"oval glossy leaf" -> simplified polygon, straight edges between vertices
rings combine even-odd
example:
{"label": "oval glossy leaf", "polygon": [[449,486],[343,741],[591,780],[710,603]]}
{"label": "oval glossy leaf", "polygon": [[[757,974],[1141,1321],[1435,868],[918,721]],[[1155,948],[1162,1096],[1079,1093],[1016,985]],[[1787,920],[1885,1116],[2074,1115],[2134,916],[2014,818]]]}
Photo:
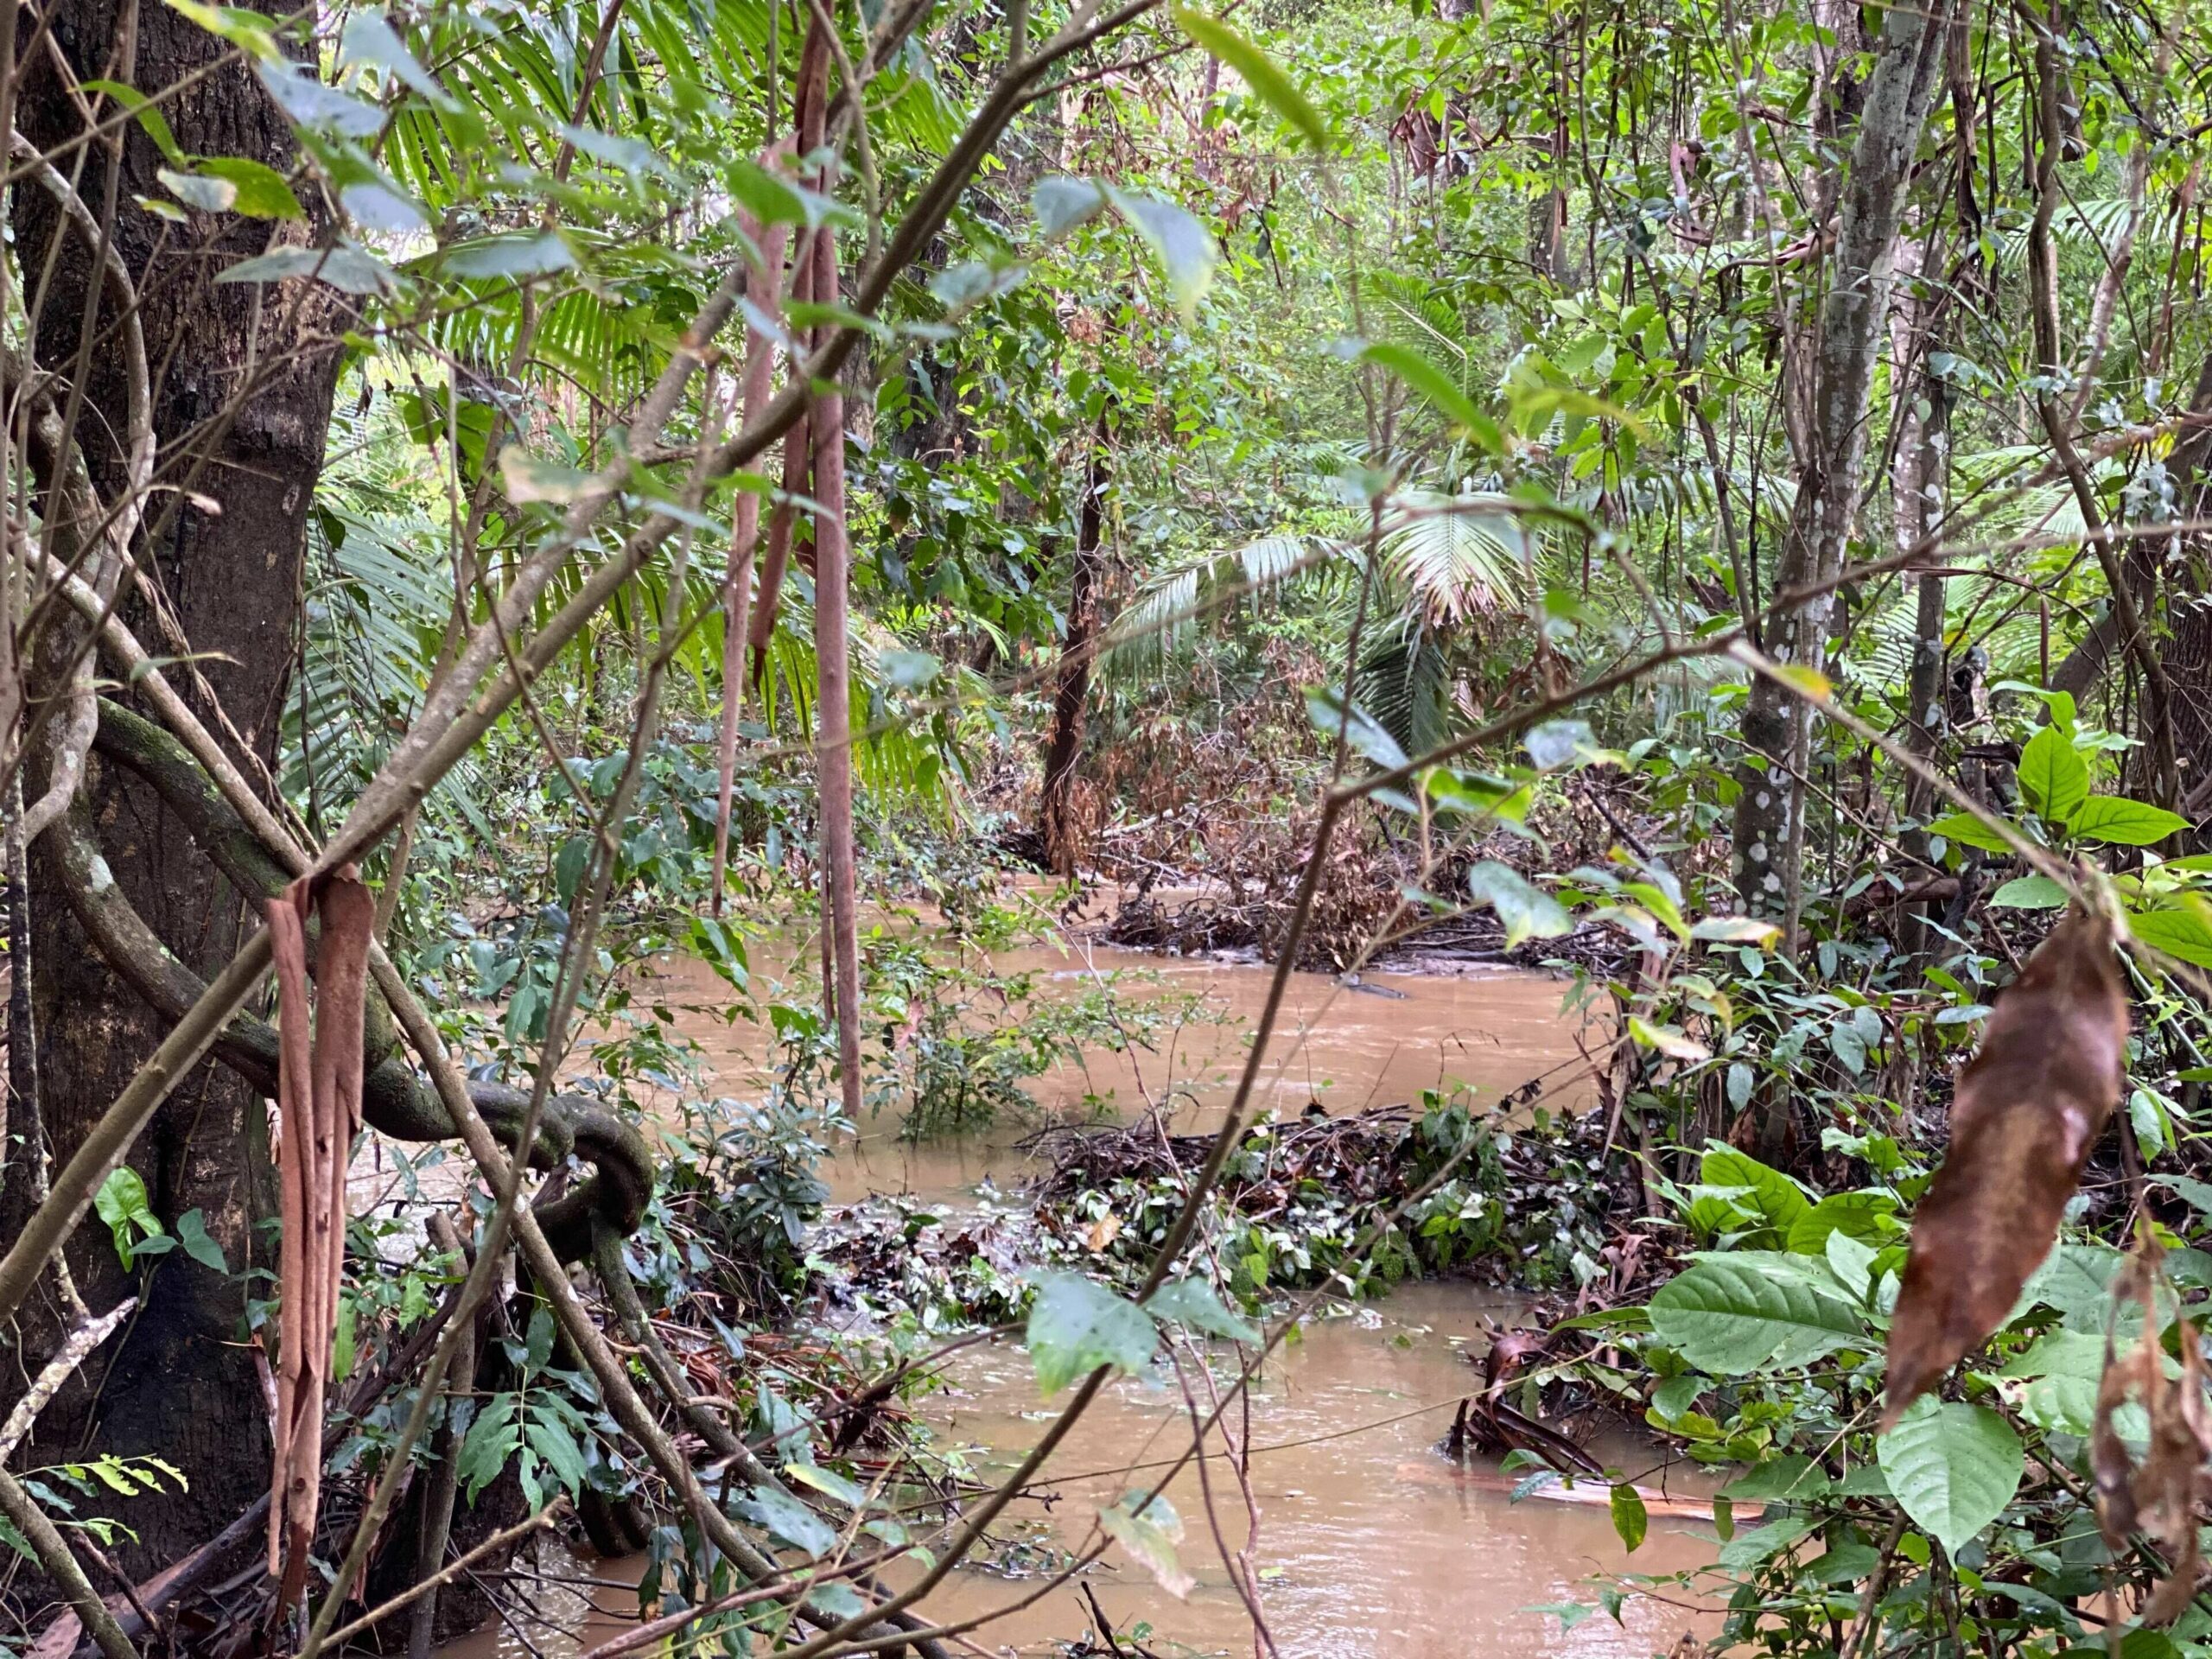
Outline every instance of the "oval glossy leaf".
{"label": "oval glossy leaf", "polygon": [[2024,1448],[2016,1433],[1995,1413],[1982,1407],[1922,1396],[1878,1441],[1878,1460],[1892,1493],[1910,1517],[1954,1555],[2001,1513],[2016,1492],[2024,1470]]}
{"label": "oval glossy leaf", "polygon": [[1989,902],[1993,906],[2028,909],[2063,909],[2069,901],[2069,894],[2060,884],[2048,877],[2038,874],[2031,874],[2006,881],[1991,895]]}
{"label": "oval glossy leaf", "polygon": [[2121,797],[2092,796],[2082,803],[2068,824],[2074,835],[2113,844],[2149,846],[2190,827],[2188,819],[2149,804]]}
{"label": "oval glossy leaf", "polygon": [[196,175],[226,181],[235,191],[232,209],[246,217],[266,219],[296,219],[303,217],[302,210],[287,180],[270,166],[243,157],[200,157],[194,163]]}
{"label": "oval glossy leaf", "polygon": [[2018,770],[2018,782],[2029,804],[2048,823],[2066,825],[2088,797],[2090,780],[2088,767],[2067,736],[2056,726],[2045,726],[2025,745]]}
{"label": "oval glossy leaf", "polygon": [[2200,902],[2129,914],[2129,928],[2139,940],[2172,957],[2199,966],[2212,967],[2212,913]]}
{"label": "oval glossy leaf", "polygon": [[1743,1376],[1767,1366],[1797,1366],[1846,1346],[1870,1342],[1864,1322],[1839,1296],[1824,1291],[1792,1259],[1760,1251],[1706,1257],[1662,1287],[1649,1304],[1654,1334],[1692,1364],[1713,1376]]}
{"label": "oval glossy leaf", "polygon": [[1936,819],[1927,827],[1929,834],[1955,843],[1984,850],[2001,853],[2012,851],[2012,843],[1978,817],[1960,810]]}

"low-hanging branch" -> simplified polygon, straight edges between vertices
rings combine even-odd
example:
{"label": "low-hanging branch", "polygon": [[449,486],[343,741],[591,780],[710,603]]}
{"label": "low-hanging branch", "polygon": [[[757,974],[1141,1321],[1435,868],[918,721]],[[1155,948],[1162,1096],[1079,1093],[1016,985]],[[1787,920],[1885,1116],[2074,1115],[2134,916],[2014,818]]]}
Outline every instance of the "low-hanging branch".
{"label": "low-hanging branch", "polygon": [[[650,1149],[637,1130],[582,1095],[550,1096],[532,1154],[533,1167],[556,1169],[573,1153],[594,1166],[594,1175],[538,1210],[539,1224],[564,1261],[582,1260],[590,1251],[594,1218],[621,1236],[634,1230],[651,1197],[655,1178]],[[163,730],[104,698],[96,747],[104,757],[125,766],[153,787],[194,842],[241,891],[263,897],[282,891],[289,879],[232,810],[186,750]],[[164,945],[105,871],[88,811],[80,801],[50,832],[49,842],[69,907],[105,959],[146,1001],[169,1019],[181,1018],[205,991],[205,983]],[[362,1112],[369,1125],[398,1141],[425,1141],[459,1139],[461,1134],[430,1084],[400,1053],[388,1005],[373,990],[369,1000]],[[264,1021],[240,1015],[216,1039],[213,1053],[257,1088],[273,1092],[276,1081],[277,1033]],[[471,1098],[486,1121],[512,1138],[528,1112],[528,1091],[479,1078],[469,1083]]]}

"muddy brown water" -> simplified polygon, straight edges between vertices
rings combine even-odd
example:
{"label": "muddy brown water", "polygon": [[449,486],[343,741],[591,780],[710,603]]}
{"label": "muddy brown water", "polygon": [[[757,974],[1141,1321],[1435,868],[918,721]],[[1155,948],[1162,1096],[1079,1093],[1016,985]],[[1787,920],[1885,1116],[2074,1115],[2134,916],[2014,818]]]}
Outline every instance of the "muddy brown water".
{"label": "muddy brown water", "polygon": [[[1594,1599],[1592,1573],[1668,1573],[1710,1563],[1718,1545],[1700,1497],[1712,1483],[1631,1440],[1592,1447],[1606,1462],[1682,1503],[1655,1507],[1648,1538],[1631,1558],[1614,1532],[1599,1489],[1567,1502],[1556,1495],[1522,1497],[1493,1460],[1458,1468],[1434,1452],[1483,1348],[1483,1321],[1514,1311],[1496,1292],[1434,1281],[1402,1287],[1377,1303],[1313,1319],[1271,1357],[1252,1394],[1249,1427],[1255,1528],[1213,1441],[1211,1511],[1198,1471],[1185,1467],[1166,1488],[1184,1529],[1178,1557],[1196,1584],[1179,1600],[1116,1546],[1084,1579],[1116,1630],[1159,1656],[1252,1654],[1255,1637],[1222,1552],[1251,1551],[1263,1615],[1285,1659],[1454,1659],[1509,1655],[1642,1656],[1672,1649],[1686,1630],[1710,1635],[1713,1614],[1674,1600],[1631,1599],[1618,1623],[1600,1611],[1567,1629],[1544,1605]],[[1332,1112],[1405,1101],[1425,1088],[1466,1084],[1487,1105],[1541,1077],[1551,1106],[1584,1109],[1592,1096],[1577,1040],[1598,1042],[1562,1005],[1568,987],[1541,976],[1493,971],[1459,976],[1375,975],[1361,990],[1319,976],[1294,976],[1262,1072],[1258,1099],[1289,1114],[1316,1100]],[[969,1638],[990,1654],[1058,1654],[1092,1626],[1092,1611],[1074,1586],[1046,1588],[1044,1563],[1095,1538],[1096,1515],[1130,1484],[1129,1466],[1172,1458],[1189,1441],[1188,1405],[1173,1376],[1120,1379],[1102,1394],[1047,1464],[1045,1482],[994,1529],[1002,1548],[955,1572],[920,1606],[932,1619],[966,1620],[1006,1611]],[[1129,998],[1201,992],[1213,1016],[1162,1032],[1156,1053],[1088,1054],[1037,1081],[1032,1090],[1046,1116],[1090,1115],[1102,1096],[1123,1116],[1174,1095],[1178,1129],[1217,1122],[1234,1088],[1270,976],[1258,965],[1072,948],[1010,953],[999,965],[1035,970],[1068,986],[1116,972]],[[944,1447],[964,1449],[980,1480],[1011,1471],[1058,1414],[1038,1393],[1026,1354],[1011,1342],[957,1353],[917,1413]],[[445,1650],[454,1659],[563,1659],[615,1634],[635,1615],[639,1559],[582,1564],[556,1550],[512,1618]],[[837,1201],[897,1191],[953,1208],[986,1177],[1005,1185],[1027,1173],[1014,1126],[957,1142],[913,1146],[878,1121],[839,1151],[828,1174]],[[728,990],[697,963],[669,961],[638,988],[670,1008],[728,1093],[752,1093],[767,1051],[755,1027],[721,1018]]]}

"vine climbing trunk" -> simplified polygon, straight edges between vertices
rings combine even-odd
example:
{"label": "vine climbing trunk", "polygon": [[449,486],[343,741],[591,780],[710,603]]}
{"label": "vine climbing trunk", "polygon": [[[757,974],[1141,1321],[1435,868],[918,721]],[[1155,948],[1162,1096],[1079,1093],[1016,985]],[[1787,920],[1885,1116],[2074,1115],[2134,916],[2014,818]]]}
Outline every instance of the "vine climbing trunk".
{"label": "vine climbing trunk", "polygon": [[[1809,425],[1796,495],[1774,581],[1764,642],[1769,656],[1790,667],[1819,667],[1833,596],[1797,592],[1833,580],[1841,570],[1864,481],[1870,394],[1888,308],[1895,246],[1913,161],[1946,54],[1949,0],[1924,7],[1897,7],[1887,12],[1858,121],[1849,169],[1840,196],[1835,241],[1812,360]],[[1802,848],[1807,727],[1802,702],[1761,676],[1751,682],[1740,728],[1744,749],[1733,823],[1737,886],[1747,912],[1794,919],[1795,854]]]}
{"label": "vine climbing trunk", "polygon": [[[336,291],[321,283],[216,285],[215,274],[270,245],[271,222],[196,213],[175,225],[137,204],[163,200],[162,156],[141,127],[75,83],[111,79],[153,97],[185,84],[163,106],[179,146],[198,155],[243,157],[288,175],[297,162],[291,131],[257,75],[231,47],[173,8],[125,0],[61,0],[48,11],[48,48],[23,68],[17,127],[41,151],[84,139],[88,119],[100,124],[79,178],[92,213],[105,218],[133,288],[153,378],[149,411],[162,483],[134,548],[141,584],[123,581],[123,614],[140,636],[193,663],[177,679],[204,721],[227,736],[240,769],[267,784],[299,621],[305,526],[323,456],[344,319]],[[268,1488],[270,1430],[244,1322],[251,1281],[238,1275],[265,1261],[256,1224],[276,1210],[264,1102],[258,1090],[210,1061],[180,1083],[128,1159],[167,1230],[196,1209],[231,1269],[226,1275],[181,1252],[123,1268],[102,1224],[80,1227],[66,1255],[94,1313],[142,1289],[140,1310],[40,1414],[23,1465],[94,1451],[158,1454],[183,1470],[190,1489],[140,1495],[116,1551],[127,1570],[160,1563],[219,1528]],[[31,848],[29,884],[46,1148],[57,1163],[74,1150],[168,1027],[109,967],[73,918],[50,836]],[[115,349],[123,310],[87,245],[35,184],[20,182],[9,206],[38,365],[81,390],[85,407],[75,429],[93,486],[111,502],[124,486],[130,399],[126,354]],[[253,905],[200,855],[156,793],[119,769],[95,765],[84,787],[108,875],[187,965],[212,974],[257,924]],[[65,1314],[48,1278],[3,1340],[0,1410],[51,1351]],[[11,1236],[25,1213],[28,1179],[19,1158],[0,1198],[0,1237]],[[314,207],[307,219],[278,224],[276,241],[313,245],[327,229]]]}
{"label": "vine climbing trunk", "polygon": [[1074,789],[1083,744],[1084,716],[1099,631],[1100,612],[1106,573],[1103,552],[1103,499],[1109,482],[1108,414],[1103,407],[1092,434],[1077,520],[1063,652],[1058,666],[1053,711],[1044,757],[1039,831],[1051,868],[1063,877],[1074,875],[1081,839],[1075,817]]}

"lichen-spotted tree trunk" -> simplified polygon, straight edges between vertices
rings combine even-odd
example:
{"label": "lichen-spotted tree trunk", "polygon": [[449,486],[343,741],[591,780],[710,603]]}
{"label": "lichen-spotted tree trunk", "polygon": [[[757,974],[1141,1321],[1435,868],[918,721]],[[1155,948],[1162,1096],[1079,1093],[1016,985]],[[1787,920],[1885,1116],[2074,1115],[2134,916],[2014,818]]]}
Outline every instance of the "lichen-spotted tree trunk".
{"label": "lichen-spotted tree trunk", "polygon": [[1103,496],[1109,484],[1108,421],[1103,410],[1092,435],[1078,517],[1063,652],[1058,667],[1053,712],[1044,760],[1038,831],[1052,872],[1065,878],[1074,874],[1080,838],[1074,819],[1074,786],[1082,749],[1084,715],[1098,634],[1105,569],[1103,548]]}
{"label": "lichen-spotted tree trunk", "polygon": [[[1829,266],[1811,368],[1809,426],[1793,512],[1770,591],[1778,594],[1832,581],[1840,569],[1863,484],[1873,371],[1886,318],[1894,249],[1914,157],[1947,51],[1948,3],[1893,9],[1887,14],[1857,126],[1849,170],[1839,199],[1835,251]],[[1771,680],[1755,678],[1740,725],[1745,755],[1738,771],[1733,845],[1738,891],[1747,912],[1796,918],[1796,860],[1800,851],[1803,791],[1794,776],[1802,770],[1806,727],[1800,705]],[[1816,666],[1822,656],[1832,594],[1773,607],[1764,648],[1784,664]]]}
{"label": "lichen-spotted tree trunk", "polygon": [[[174,226],[136,207],[134,198],[162,200],[162,156],[137,124],[123,123],[118,171],[105,143],[88,147],[80,190],[96,213],[112,208],[115,242],[137,286],[153,389],[160,480],[190,491],[153,500],[137,558],[164,593],[214,695],[262,766],[272,762],[300,611],[304,528],[322,458],[337,364],[333,290],[213,283],[217,272],[270,245],[271,222],[199,214]],[[136,1290],[141,1308],[43,1414],[19,1467],[84,1450],[156,1453],[185,1471],[189,1495],[139,1496],[117,1504],[138,1541],[118,1544],[125,1565],[143,1570],[217,1530],[267,1487],[270,1431],[244,1323],[250,1286],[176,1251],[125,1272],[98,1219],[88,1216],[67,1255],[95,1313]],[[254,75],[219,41],[168,6],[123,0],[57,0],[53,38],[79,79],[115,79],[152,94],[197,73],[202,77],[164,105],[179,146],[198,155],[244,156],[289,173],[296,155],[289,130]],[[167,1028],[103,963],[70,915],[53,861],[32,849],[30,899],[45,1131],[55,1162],[65,1160]],[[164,1224],[196,1208],[236,1274],[265,1255],[255,1223],[274,1211],[264,1100],[237,1076],[210,1060],[181,1084],[129,1158]],[[232,955],[254,906],[221,879],[146,787],[95,761],[86,792],[111,876],[178,957],[208,975]],[[20,276],[38,310],[34,350],[40,367],[73,379],[86,325],[90,249],[62,228],[48,196],[24,183],[10,203]],[[123,474],[113,436],[126,430],[126,396],[112,342],[117,308],[105,292],[97,297],[79,435],[94,480],[111,492]],[[49,149],[82,132],[79,96],[44,55],[23,73],[18,126],[35,145]],[[50,1277],[6,1341],[0,1410],[48,1354],[60,1314]],[[29,1171],[16,1156],[0,1203],[0,1237],[12,1234],[25,1212]],[[149,645],[169,634],[136,594],[124,613]],[[305,239],[323,228],[315,220],[276,226],[282,240]]]}

